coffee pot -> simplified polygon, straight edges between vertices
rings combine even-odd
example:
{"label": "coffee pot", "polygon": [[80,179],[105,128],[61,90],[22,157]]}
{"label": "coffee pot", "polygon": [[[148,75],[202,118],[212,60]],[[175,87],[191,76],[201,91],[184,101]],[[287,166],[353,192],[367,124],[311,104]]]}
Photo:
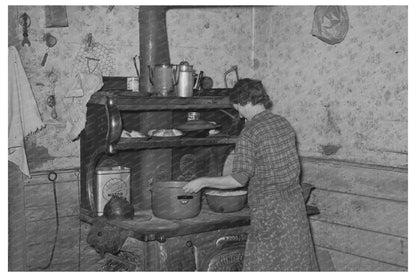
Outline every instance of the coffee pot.
{"label": "coffee pot", "polygon": [[174,86],[176,83],[175,78],[174,65],[168,64],[157,64],[153,66],[153,67],[149,65],[149,79],[152,86],[152,92],[160,95],[161,96],[167,96],[173,94]]}
{"label": "coffee pot", "polygon": [[177,96],[182,97],[192,97],[193,95],[194,79],[194,73],[193,66],[191,65],[186,61],[182,61],[177,67],[175,76],[176,92]]}

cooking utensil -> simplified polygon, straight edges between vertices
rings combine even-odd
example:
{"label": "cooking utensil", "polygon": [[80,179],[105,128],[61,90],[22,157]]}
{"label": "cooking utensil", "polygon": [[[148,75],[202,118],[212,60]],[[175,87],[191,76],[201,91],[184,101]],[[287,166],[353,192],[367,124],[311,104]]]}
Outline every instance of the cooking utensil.
{"label": "cooking utensil", "polygon": [[175,83],[177,87],[177,96],[182,97],[192,97],[193,95],[194,78],[193,77],[194,72],[193,70],[193,66],[191,65],[186,61],[182,61],[177,67],[175,77]]}
{"label": "cooking utensil", "polygon": [[106,218],[111,219],[117,218],[126,219],[133,219],[134,215],[134,207],[128,202],[126,198],[120,196],[114,195],[113,194],[111,198],[104,207],[104,209],[103,213]]}
{"label": "cooking utensil", "polygon": [[49,97],[48,95],[47,101],[47,105],[52,108],[51,116],[54,120],[55,119],[57,118],[56,105],[55,95],[50,95]]}
{"label": "cooking utensil", "polygon": [[189,121],[195,120],[199,120],[200,117],[200,113],[198,112],[188,112],[187,119]]}
{"label": "cooking utensil", "polygon": [[195,82],[193,89],[199,90],[200,88],[201,90],[201,83],[203,76],[204,72],[203,71],[199,71],[201,72],[198,74],[196,79]]}
{"label": "cooking utensil", "polygon": [[239,79],[238,72],[238,68],[235,64],[234,66],[232,66],[229,70],[225,71],[224,76],[225,87],[228,88],[227,79],[227,75],[234,71],[236,76],[236,81],[240,80]]}
{"label": "cooking utensil", "polygon": [[22,46],[25,46],[26,43],[30,48],[31,44],[30,41],[28,39],[28,28],[31,24],[31,20],[27,13],[23,13],[19,18],[19,23],[23,28],[23,35]]}
{"label": "cooking utensil", "polygon": [[206,137],[209,135],[209,131],[213,129],[215,129],[221,127],[221,125],[203,120],[190,120],[185,123],[178,126],[176,128],[180,130],[184,133],[185,136],[190,137]]}
{"label": "cooking utensil", "polygon": [[153,93],[156,93],[162,96],[167,96],[173,92],[173,88],[176,83],[175,79],[174,66],[170,64],[158,64],[153,66],[148,65],[149,73],[149,79],[152,86]]}
{"label": "cooking utensil", "polygon": [[137,66],[137,58],[139,61],[139,65],[140,63],[140,56],[137,55],[133,57],[133,61],[137,76],[138,77],[140,78],[140,74],[139,70]]}
{"label": "cooking utensil", "polygon": [[219,190],[209,190],[205,192],[205,196],[209,207],[212,211],[220,213],[227,213],[239,211],[245,207],[247,200],[247,191],[243,190],[230,191],[224,190],[225,191]]}
{"label": "cooking utensil", "polygon": [[178,129],[182,131],[186,131],[205,130],[214,129],[220,127],[221,127],[221,125],[216,123],[215,124],[211,122],[203,120],[189,120],[189,121],[176,127],[176,129]]}
{"label": "cooking utensil", "polygon": [[52,71],[48,73],[48,78],[51,84],[52,90],[51,88],[51,93],[52,93],[47,99],[47,105],[52,108],[51,116],[54,120],[55,119],[57,118],[56,105],[55,89],[58,76]]}
{"label": "cooking utensil", "polygon": [[170,181],[161,181],[159,182],[154,182],[151,187],[151,206],[153,214],[157,217],[165,219],[182,219],[195,217],[201,212],[201,192],[193,194],[188,194],[184,192],[183,187],[188,182]]}
{"label": "cooking utensil", "polygon": [[49,49],[56,45],[57,41],[56,37],[55,37],[49,33],[48,33],[44,35],[44,39],[46,42],[47,47],[48,47],[43,57],[41,64],[41,66],[43,66],[47,63],[46,62],[48,56]]}

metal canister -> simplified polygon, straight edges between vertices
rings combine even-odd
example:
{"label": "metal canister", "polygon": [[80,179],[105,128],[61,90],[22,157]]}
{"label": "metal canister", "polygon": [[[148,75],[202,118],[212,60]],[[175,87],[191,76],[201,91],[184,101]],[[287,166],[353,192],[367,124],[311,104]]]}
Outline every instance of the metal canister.
{"label": "metal canister", "polygon": [[104,207],[111,198],[113,194],[119,196],[126,198],[130,203],[130,168],[119,166],[114,167],[100,167],[96,168],[96,198],[97,212],[100,217],[103,213]]}
{"label": "metal canister", "polygon": [[187,120],[190,121],[195,120],[199,120],[200,116],[200,113],[196,112],[188,112]]}
{"label": "metal canister", "polygon": [[182,61],[177,67],[176,78],[177,88],[176,86],[177,92],[177,96],[182,97],[192,97],[193,95],[194,78],[193,73],[194,75],[193,66],[188,64],[190,63],[183,61]]}

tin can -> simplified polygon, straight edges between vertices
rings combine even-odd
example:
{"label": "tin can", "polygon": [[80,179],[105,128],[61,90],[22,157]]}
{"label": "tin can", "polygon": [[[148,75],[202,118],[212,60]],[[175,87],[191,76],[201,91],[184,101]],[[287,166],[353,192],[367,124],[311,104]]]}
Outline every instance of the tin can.
{"label": "tin can", "polygon": [[97,213],[99,216],[103,215],[103,211],[104,207],[111,198],[112,194],[126,198],[130,203],[130,168],[119,166],[114,167],[100,167],[96,168],[96,203]]}
{"label": "tin can", "polygon": [[134,92],[138,92],[139,90],[139,78],[137,77],[128,77],[127,80],[127,90],[130,90]]}
{"label": "tin can", "polygon": [[195,120],[199,120],[200,116],[200,113],[196,112],[188,112],[187,120],[190,121]]}

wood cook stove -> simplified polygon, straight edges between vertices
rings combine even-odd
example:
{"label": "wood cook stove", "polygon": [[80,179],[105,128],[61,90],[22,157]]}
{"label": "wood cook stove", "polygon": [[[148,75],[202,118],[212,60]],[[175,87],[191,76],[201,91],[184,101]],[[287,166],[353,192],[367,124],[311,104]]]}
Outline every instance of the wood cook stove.
{"label": "wood cook stove", "polygon": [[[151,211],[151,197],[150,184],[155,181],[178,180],[189,173],[190,164],[194,165],[192,178],[203,176],[218,176],[222,174],[223,166],[228,155],[233,149],[238,136],[244,124],[229,102],[227,89],[216,89],[198,92],[199,96],[187,98],[171,97],[154,97],[150,95],[114,89],[107,90],[105,85],[104,89],[94,94],[87,105],[87,124],[81,135],[81,211],[82,219],[93,224],[92,233],[96,232],[97,236],[92,244],[103,252],[115,253],[127,237],[134,238],[141,243],[136,251],[137,270],[167,270],[171,271],[196,270],[241,270],[246,236],[246,229],[250,222],[247,208],[235,213],[217,213],[210,211],[203,199],[201,212],[197,217],[180,220],[167,220],[154,217]],[[96,204],[97,192],[95,168],[102,166],[117,166],[130,167],[131,200],[136,212],[133,220],[107,220],[97,216]],[[121,138],[122,130],[135,130],[146,134],[150,129],[171,128],[185,122],[189,111],[199,112],[202,119],[216,122],[222,126],[220,134],[199,138],[185,137],[170,139],[159,139]],[[121,244],[114,248],[115,243]]]}

